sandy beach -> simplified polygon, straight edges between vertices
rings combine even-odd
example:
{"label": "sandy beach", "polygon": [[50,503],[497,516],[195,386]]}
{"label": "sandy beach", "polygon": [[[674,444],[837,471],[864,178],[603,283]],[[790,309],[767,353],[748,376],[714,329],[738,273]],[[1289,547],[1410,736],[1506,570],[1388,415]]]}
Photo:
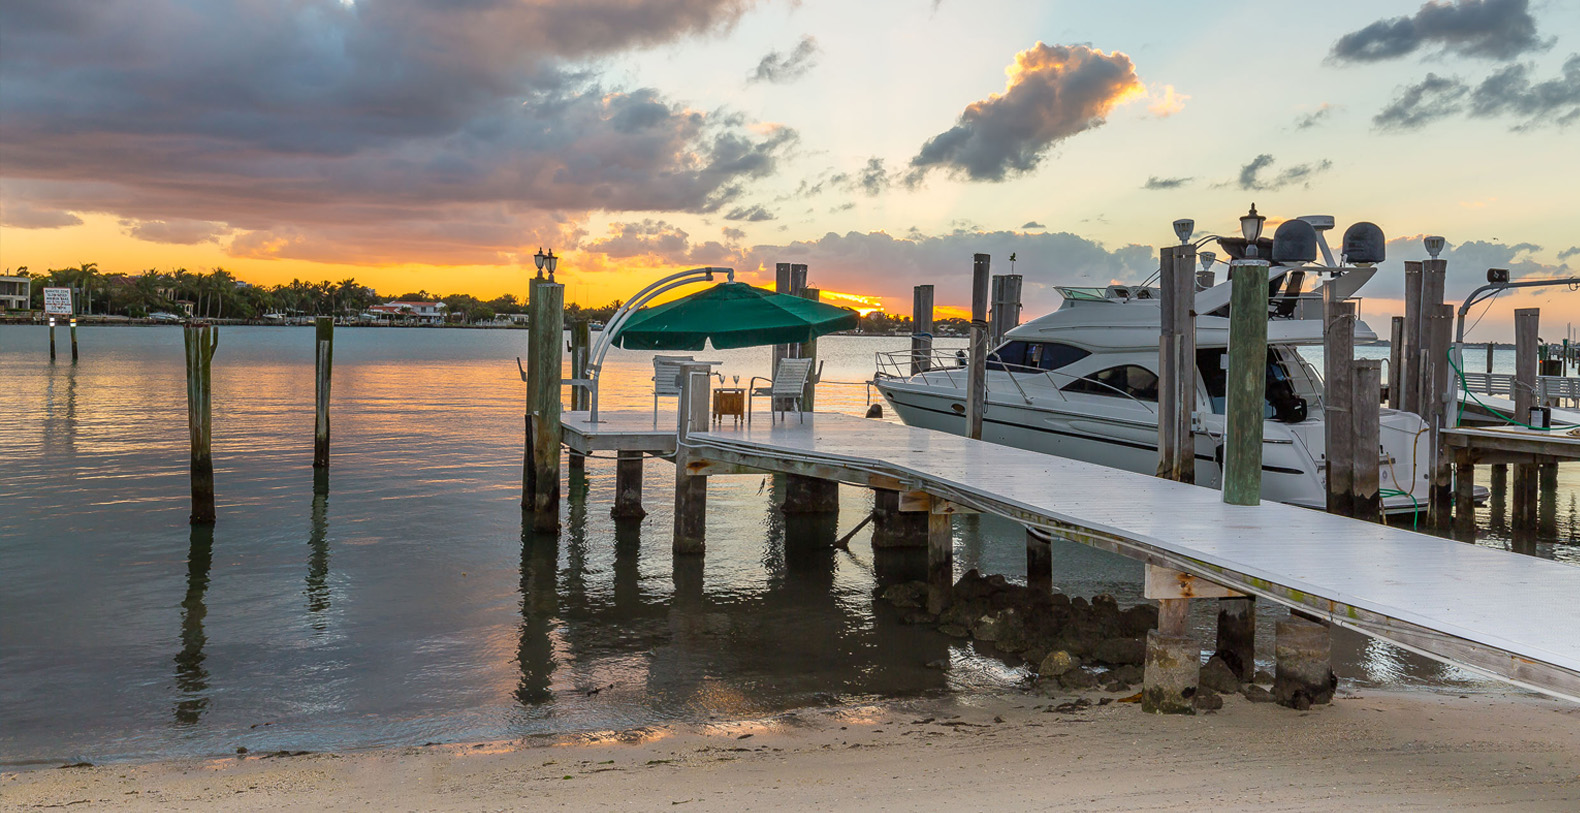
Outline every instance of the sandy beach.
{"label": "sandy beach", "polygon": [[1222,710],[1193,717],[1156,717],[1112,696],[1047,697],[1021,692],[897,702],[851,708],[799,711],[763,720],[601,733],[555,740],[441,745],[336,754],[248,754],[209,760],[51,769],[5,774],[0,783],[3,810],[353,810],[474,811],[562,809],[819,810],[1383,810],[1473,808],[1580,810],[1580,706],[1526,695],[1357,692],[1305,713],[1231,696]]}

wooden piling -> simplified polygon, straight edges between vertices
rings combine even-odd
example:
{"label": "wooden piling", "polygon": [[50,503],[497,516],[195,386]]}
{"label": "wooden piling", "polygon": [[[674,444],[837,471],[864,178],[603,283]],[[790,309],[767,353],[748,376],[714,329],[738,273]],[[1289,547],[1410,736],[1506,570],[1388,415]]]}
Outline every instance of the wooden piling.
{"label": "wooden piling", "polygon": [[1005,333],[1019,324],[1021,311],[1022,276],[1017,274],[992,276],[991,283],[990,336],[989,340],[990,350],[1002,343]]}
{"label": "wooden piling", "polygon": [[192,505],[190,524],[212,524],[216,522],[213,463],[211,451],[212,425],[211,379],[212,359],[218,343],[217,329],[209,325],[184,325],[183,332],[186,360],[190,451],[190,472]]}
{"label": "wooden piling", "polygon": [[1224,502],[1236,505],[1257,505],[1260,501],[1261,473],[1267,346],[1268,264],[1263,261],[1236,261],[1231,268],[1232,279],[1225,441],[1222,491]]}
{"label": "wooden piling", "polygon": [[913,290],[912,331],[911,342],[912,358],[910,371],[912,375],[930,371],[934,323],[933,317],[934,285],[917,285]]}
{"label": "wooden piling", "polygon": [[1382,360],[1359,360],[1354,363],[1351,427],[1353,433],[1350,516],[1372,522],[1381,521],[1380,477],[1381,457],[1380,430],[1380,413],[1382,366]]}
{"label": "wooden piling", "polygon": [[1219,598],[1216,631],[1216,655],[1231,669],[1242,683],[1251,681],[1255,671],[1256,603],[1254,596]]}
{"label": "wooden piling", "polygon": [[330,436],[330,410],[334,324],[332,317],[318,317],[315,321],[315,424],[313,466],[317,468],[327,468],[329,464]]}
{"label": "wooden piling", "polygon": [[1331,638],[1329,628],[1324,624],[1294,614],[1276,625],[1274,698],[1280,704],[1299,709],[1331,702],[1336,682],[1331,667]]}
{"label": "wooden piling", "polygon": [[532,394],[532,435],[534,528],[541,532],[554,531],[559,525],[562,379],[561,375],[563,328],[563,284],[544,281],[537,284],[533,291],[532,323],[529,332],[529,365],[534,372],[531,376],[535,390]]}
{"label": "wooden piling", "polygon": [[1199,687],[1200,647],[1188,633],[1189,598],[1161,598],[1159,602],[1159,626],[1147,633],[1142,695],[1143,712],[1161,714],[1195,714],[1193,697]]}
{"label": "wooden piling", "polygon": [[1388,396],[1387,402],[1390,409],[1400,410],[1401,366],[1404,353],[1404,336],[1405,330],[1403,317],[1393,317],[1391,321],[1390,344],[1390,351],[1387,380]]}
{"label": "wooden piling", "polygon": [[1490,341],[1486,345],[1486,372],[1490,374],[1493,372],[1494,355],[1495,343]]}
{"label": "wooden piling", "polygon": [[816,514],[837,512],[839,508],[839,497],[838,482],[804,475],[787,474],[785,497],[780,509],[786,514]]}
{"label": "wooden piling", "polygon": [[48,324],[49,330],[49,359],[51,363],[55,362],[57,357],[56,346],[56,335],[55,331],[56,323],[56,319],[51,317]]}
{"label": "wooden piling", "polygon": [[973,256],[972,296],[972,320],[971,324],[966,412],[966,436],[980,441],[986,402],[986,357],[988,348],[987,319],[990,273],[990,255],[978,253]]}
{"label": "wooden piling", "polygon": [[1327,512],[1347,516],[1353,513],[1352,497],[1354,493],[1353,477],[1356,455],[1356,445],[1354,440],[1353,404],[1355,399],[1353,345],[1355,321],[1355,303],[1333,299],[1333,286],[1324,286],[1324,441],[1327,473],[1326,480]]}
{"label": "wooden piling", "polygon": [[952,514],[946,511],[947,505],[939,500],[934,499],[928,514],[928,579],[928,612],[935,615],[940,614],[949,606],[953,583],[953,545]]}
{"label": "wooden piling", "polygon": [[1419,320],[1418,384],[1416,391],[1416,412],[1430,423],[1438,402],[1440,368],[1446,363],[1446,346],[1441,354],[1437,350],[1436,326],[1433,321],[1443,306],[1446,281],[1446,260],[1428,260],[1422,262],[1420,302],[1418,310]]}
{"label": "wooden piling", "polygon": [[[1529,424],[1531,406],[1536,405],[1538,356],[1537,351],[1540,309],[1526,308],[1515,310],[1515,380],[1513,388],[1514,418],[1520,424]],[[1520,463],[1514,465],[1512,482],[1513,496],[1512,526],[1518,531],[1528,531],[1534,528],[1536,516],[1537,488],[1537,473],[1535,464]]]}
{"label": "wooden piling", "polygon": [[1404,266],[1405,270],[1404,335],[1400,381],[1400,410],[1420,414],[1417,398],[1420,371],[1419,362],[1421,347],[1421,302],[1422,264],[1418,261],[1405,261]]}
{"label": "wooden piling", "polygon": [[[534,430],[532,414],[538,389],[537,376],[539,371],[535,365],[530,365],[521,370],[526,387],[524,411],[524,443],[521,508],[531,511],[536,487],[536,469],[534,461]],[[527,306],[528,324],[528,357],[531,358],[535,346],[534,338],[539,328],[533,321],[536,316],[537,286],[544,282],[540,270],[538,278],[529,278]],[[522,363],[518,356],[518,366]]]}
{"label": "wooden piling", "polygon": [[1429,524],[1433,529],[1448,530],[1452,522],[1452,454],[1443,439],[1442,432],[1448,425],[1449,416],[1451,369],[1448,358],[1452,342],[1455,309],[1450,305],[1437,303],[1425,313],[1427,323],[1424,328],[1426,351],[1421,399],[1422,413],[1430,428],[1430,447],[1434,455],[1429,461]]}
{"label": "wooden piling", "polygon": [[75,317],[69,319],[69,333],[71,349],[71,358],[73,365],[79,361],[79,351],[77,337],[77,321]]}
{"label": "wooden piling", "polygon": [[1161,292],[1159,307],[1160,316],[1158,354],[1158,458],[1156,476],[1172,480],[1178,468],[1177,459],[1179,450],[1175,435],[1178,431],[1177,412],[1180,408],[1178,388],[1181,380],[1175,369],[1180,355],[1178,350],[1179,332],[1176,322],[1176,309],[1173,304],[1177,289],[1175,256],[1180,248],[1170,246],[1160,250],[1159,287]]}
{"label": "wooden piling", "polygon": [[1186,483],[1194,483],[1196,448],[1192,425],[1196,402],[1196,389],[1197,377],[1195,323],[1195,269],[1197,258],[1193,248],[1181,247],[1174,256],[1176,272],[1171,306],[1174,312],[1172,320],[1176,336],[1176,360],[1173,368],[1177,382],[1174,419],[1176,427],[1173,436],[1175,446],[1174,467],[1170,479]]}
{"label": "wooden piling", "polygon": [[874,549],[903,548],[925,548],[927,544],[927,515],[922,511],[900,511],[900,494],[896,491],[885,489],[873,489],[873,530],[871,541]]}
{"label": "wooden piling", "polygon": [[617,455],[614,505],[611,509],[611,516],[617,519],[640,519],[646,516],[646,512],[642,505],[642,494],[644,459],[643,453],[639,451],[618,451]]}
{"label": "wooden piling", "polygon": [[1028,587],[1043,592],[1051,592],[1053,584],[1053,571],[1052,548],[1050,541],[1028,529],[1026,533],[1026,570]]}
{"label": "wooden piling", "polygon": [[[578,381],[587,380],[591,340],[589,320],[585,319],[576,319],[571,326],[571,340],[569,348],[572,380]],[[573,385],[570,390],[570,408],[574,411],[585,411],[590,409],[591,395],[589,390],[579,385]],[[571,451],[566,454],[571,473],[585,473],[585,456],[579,452]]]}
{"label": "wooden piling", "polygon": [[[775,266],[775,292],[779,294],[793,295],[797,287],[793,278],[792,264],[787,262],[777,262]],[[785,344],[773,345],[771,356],[771,375],[776,375],[781,360],[788,357],[793,357],[795,345]],[[778,404],[772,404],[773,408],[778,409]]]}
{"label": "wooden piling", "polygon": [[1474,493],[1475,469],[1472,453],[1470,449],[1458,449],[1455,457],[1454,500],[1455,537],[1462,541],[1473,542],[1475,538],[1475,516]]}
{"label": "wooden piling", "polygon": [[705,549],[707,490],[707,477],[692,474],[690,467],[695,457],[686,444],[691,430],[706,431],[709,425],[709,398],[711,390],[710,365],[703,363],[681,363],[680,368],[681,394],[677,412],[677,446],[675,458],[675,474],[676,478],[673,535],[673,553],[677,555],[702,554]]}
{"label": "wooden piling", "polygon": [[[802,410],[806,412],[815,411],[816,386],[821,379],[817,361],[818,343],[816,337],[798,345],[796,357],[811,360],[811,364],[803,390]],[[795,292],[798,297],[815,301],[820,301],[820,289],[803,286]],[[804,279],[804,269],[801,273]]]}

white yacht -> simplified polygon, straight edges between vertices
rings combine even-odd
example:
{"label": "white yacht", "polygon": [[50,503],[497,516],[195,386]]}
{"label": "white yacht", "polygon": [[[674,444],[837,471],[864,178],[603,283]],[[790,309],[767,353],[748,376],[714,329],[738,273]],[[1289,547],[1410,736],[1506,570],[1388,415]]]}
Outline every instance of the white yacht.
{"label": "white yacht", "polygon": [[[1149,474],[1158,466],[1158,374],[1161,296],[1155,288],[1112,285],[1102,288],[1057,287],[1065,301],[1056,311],[1010,330],[988,357],[983,440]],[[1335,286],[1333,293],[1348,300],[1377,269],[1273,265],[1271,269],[1262,497],[1317,509],[1325,508],[1323,393],[1321,377],[1297,350],[1300,345],[1322,345],[1321,286]],[[1221,487],[1230,283],[1226,282],[1196,292],[1197,393],[1194,426],[1196,484]],[[912,373],[912,352],[880,353],[874,384],[904,423],[960,434],[964,432],[967,370],[962,359],[939,352],[927,360],[929,370]],[[1426,423],[1416,414],[1381,409],[1380,479],[1386,513],[1410,513],[1427,504],[1430,451]],[[1377,340],[1372,329],[1357,319],[1356,344]]]}

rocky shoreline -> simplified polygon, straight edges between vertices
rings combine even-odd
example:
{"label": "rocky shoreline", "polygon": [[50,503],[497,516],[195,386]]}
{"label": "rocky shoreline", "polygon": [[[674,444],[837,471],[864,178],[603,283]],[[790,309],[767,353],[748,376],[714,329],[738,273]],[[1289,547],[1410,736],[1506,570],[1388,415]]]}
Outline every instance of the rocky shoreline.
{"label": "rocky shoreline", "polygon": [[[984,576],[975,569],[967,571],[953,586],[947,608],[937,615],[927,612],[927,583],[913,580],[876,589],[877,598],[894,609],[902,623],[932,626],[945,635],[973,641],[981,651],[998,656],[1012,665],[1026,664],[1034,674],[1037,691],[1047,694],[1099,689],[1111,693],[1128,692],[1142,684],[1147,648],[1145,635],[1159,623],[1157,606],[1143,604],[1121,609],[1113,596],[1074,597],[1012,583],[1000,575]],[[1301,711],[1314,704],[1327,701],[1298,691],[1281,697],[1273,692],[1274,674],[1254,670],[1254,664],[1241,664],[1233,652],[1215,652],[1201,668],[1199,685],[1191,700],[1197,710],[1210,711],[1221,708],[1225,694],[1238,694],[1253,702],[1275,702]]]}

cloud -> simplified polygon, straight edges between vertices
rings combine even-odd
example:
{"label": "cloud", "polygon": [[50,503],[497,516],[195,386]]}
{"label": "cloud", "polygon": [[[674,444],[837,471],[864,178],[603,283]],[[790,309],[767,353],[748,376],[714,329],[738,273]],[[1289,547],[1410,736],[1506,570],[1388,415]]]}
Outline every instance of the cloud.
{"label": "cloud", "polygon": [[1178,93],[1172,85],[1164,85],[1161,91],[1154,91],[1150,94],[1151,102],[1148,106],[1148,111],[1157,118],[1166,118],[1180,112],[1184,109],[1184,103],[1192,97],[1188,95]]}
{"label": "cloud", "polygon": [[1295,119],[1294,125],[1295,129],[1300,130],[1310,129],[1319,125],[1329,118],[1336,107],[1329,103],[1323,103],[1314,111],[1302,114]]}
{"label": "cloud", "polygon": [[1459,0],[1455,2],[1427,2],[1412,16],[1380,20],[1340,38],[1333,47],[1329,58],[1336,62],[1374,62],[1401,57],[1430,46],[1440,46],[1444,52],[1457,56],[1505,60],[1544,48],[1549,44],[1537,36],[1536,22],[1530,13],[1528,0]]}
{"label": "cloud", "polygon": [[1474,88],[1456,77],[1442,77],[1430,73],[1422,82],[1404,87],[1395,99],[1373,118],[1374,127],[1383,130],[1414,130],[1436,120],[1463,113],[1476,118],[1510,117],[1519,120],[1512,129],[1527,130],[1549,125],[1563,127],[1580,119],[1580,53],[1565,60],[1558,77],[1534,83],[1530,79],[1531,66],[1527,64],[1509,65],[1491,74]]}
{"label": "cloud", "polygon": [[1314,176],[1331,168],[1332,164],[1330,160],[1300,164],[1283,169],[1271,178],[1263,177],[1263,171],[1269,168],[1276,161],[1271,154],[1260,154],[1241,168],[1237,182],[1240,189],[1249,191],[1276,190],[1295,184],[1305,184]]}
{"label": "cloud", "polygon": [[584,250],[600,253],[613,258],[625,258],[647,255],[664,255],[686,250],[689,244],[689,235],[684,231],[661,220],[646,219],[640,222],[610,224],[609,236],[583,245]]}
{"label": "cloud", "polygon": [[1580,256],[1580,246],[1572,246],[1559,252],[1557,256],[1560,261],[1566,260],[1571,257]]}
{"label": "cloud", "polygon": [[1150,176],[1143,188],[1149,190],[1167,190],[1179,188],[1188,184],[1195,179],[1191,177],[1182,177],[1162,178],[1155,176]]}
{"label": "cloud", "polygon": [[748,83],[763,82],[776,83],[786,83],[802,77],[814,67],[820,50],[814,37],[808,35],[802,37],[794,49],[786,54],[775,51],[771,51],[762,58],[748,79]]}
{"label": "cloud", "polygon": [[[1531,255],[1541,251],[1541,246],[1527,242],[1509,244],[1497,241],[1472,240],[1459,243],[1448,242],[1440,257],[1448,262],[1445,290],[1446,301],[1459,302],[1473,289],[1485,283],[1485,271],[1489,268],[1505,268],[1511,270],[1511,276],[1536,278],[1557,276],[1563,269],[1534,260]],[[1422,245],[1423,235],[1416,234],[1389,239],[1387,245],[1387,261],[1381,265],[1378,274],[1361,292],[1366,295],[1395,299],[1403,297],[1403,261],[1425,259],[1427,255]]]}
{"label": "cloud", "polygon": [[726,111],[700,111],[649,88],[607,87],[595,72],[566,70],[564,64],[722,29],[734,23],[751,0],[599,0],[595,3],[398,0],[349,4],[333,0],[237,4],[105,2],[66,3],[21,0],[8,6],[0,35],[0,155],[7,212],[21,202],[40,211],[106,212],[135,222],[212,222],[235,230],[231,253],[357,263],[407,262],[498,263],[535,250],[538,240],[574,235],[573,223],[590,211],[714,211],[737,205],[752,181],[769,175],[797,137],[790,128],[750,123]]}
{"label": "cloud", "polygon": [[760,205],[736,207],[725,215],[725,220],[755,222],[766,221],[775,219],[775,215]]}
{"label": "cloud", "polygon": [[938,168],[974,181],[1000,181],[1035,170],[1056,143],[1102,124],[1114,106],[1146,94],[1129,57],[1117,51],[1108,54],[1085,46],[1051,46],[1040,43],[1016,55],[1014,63],[1006,70],[1008,81],[1004,92],[973,103],[963,111],[954,127],[929,139],[911,161],[913,185],[928,171]]}
{"label": "cloud", "polygon": [[217,242],[220,237],[230,234],[233,230],[225,224],[199,220],[149,221],[121,220],[120,224],[130,236],[145,241],[170,244],[189,245],[207,242]]}
{"label": "cloud", "polygon": [[858,172],[853,180],[853,186],[869,196],[875,196],[886,190],[891,185],[891,178],[885,167],[885,161],[881,158],[874,157],[869,159],[865,166]]}
{"label": "cloud", "polygon": [[1033,229],[1038,230],[1042,230],[1046,228],[1044,224],[1034,221],[1028,221],[1020,227],[1024,230],[1029,230]]}
{"label": "cloud", "polygon": [[12,200],[0,200],[0,225],[11,228],[34,229],[60,228],[81,225],[84,221],[76,215],[68,211],[36,207],[25,200],[10,199]]}
{"label": "cloud", "polygon": [[727,239],[733,241],[737,241],[745,238],[746,234],[743,230],[732,227],[721,227],[721,234]]}

